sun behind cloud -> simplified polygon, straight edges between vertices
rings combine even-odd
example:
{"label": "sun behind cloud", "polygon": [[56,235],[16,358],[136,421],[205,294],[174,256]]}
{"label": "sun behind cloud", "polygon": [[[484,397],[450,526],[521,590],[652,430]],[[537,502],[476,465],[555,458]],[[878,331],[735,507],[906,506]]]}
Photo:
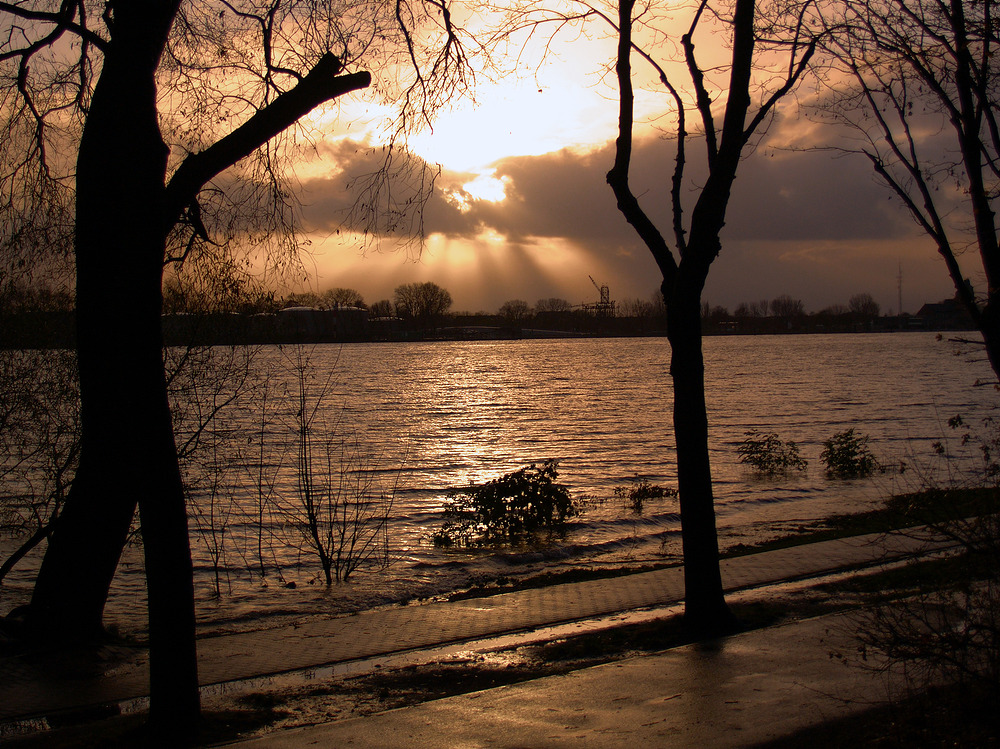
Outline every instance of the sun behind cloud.
{"label": "sun behind cloud", "polygon": [[450,171],[481,173],[503,158],[514,156],[536,156],[570,147],[589,146],[606,141],[614,136],[617,111],[607,102],[606,93],[596,87],[581,86],[579,82],[556,80],[541,87],[533,80],[511,80],[484,89],[477,104],[467,103],[451,111],[441,113],[433,128],[410,139],[407,146],[421,157]]}
{"label": "sun behind cloud", "polygon": [[505,200],[507,185],[510,180],[507,176],[496,177],[494,172],[482,172],[474,179],[464,184],[463,188],[474,200],[482,200],[497,203]]}

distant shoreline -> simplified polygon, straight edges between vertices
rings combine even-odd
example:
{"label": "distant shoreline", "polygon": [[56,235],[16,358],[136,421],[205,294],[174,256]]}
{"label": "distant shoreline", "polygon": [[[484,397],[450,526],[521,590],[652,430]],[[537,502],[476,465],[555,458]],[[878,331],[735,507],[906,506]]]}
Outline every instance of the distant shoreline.
{"label": "distant shoreline", "polygon": [[[332,311],[310,310],[312,316],[280,313],[247,315],[226,313],[171,315],[163,316],[164,339],[167,346],[267,345],[340,343],[559,339],[574,338],[666,337],[663,325],[644,318],[591,318],[573,321],[574,327],[536,327],[491,324],[481,317],[463,325],[461,318],[436,327],[412,328],[397,319],[373,320],[344,309]],[[788,322],[770,318],[749,319],[719,323],[705,322],[702,333],[705,337],[726,336],[910,332],[975,333],[975,327],[958,324],[939,324],[913,316],[875,318],[867,323],[814,324],[808,316],[801,320]],[[0,317],[0,349],[75,348],[75,312],[32,312]]]}

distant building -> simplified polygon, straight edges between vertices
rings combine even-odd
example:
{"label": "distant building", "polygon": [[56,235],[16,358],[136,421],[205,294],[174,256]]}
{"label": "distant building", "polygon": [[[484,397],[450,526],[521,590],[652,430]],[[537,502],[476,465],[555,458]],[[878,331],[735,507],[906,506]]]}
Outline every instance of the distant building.
{"label": "distant building", "polygon": [[164,336],[169,345],[189,345],[297,343],[312,343],[368,339],[368,310],[352,307],[341,307],[331,310],[324,310],[307,307],[294,307],[284,309],[275,314],[266,313],[249,315],[230,313],[187,314],[183,313],[162,316]]}
{"label": "distant building", "polygon": [[367,331],[368,311],[360,308],[348,307],[338,307],[332,310],[318,309],[307,307],[291,307],[280,310],[277,314],[277,326],[279,338],[283,340],[320,342],[356,339],[361,338]]}
{"label": "distant building", "polygon": [[918,312],[917,316],[923,328],[933,330],[968,330],[976,328],[971,317],[963,304],[955,299],[950,299],[935,303],[928,303],[923,305]]}

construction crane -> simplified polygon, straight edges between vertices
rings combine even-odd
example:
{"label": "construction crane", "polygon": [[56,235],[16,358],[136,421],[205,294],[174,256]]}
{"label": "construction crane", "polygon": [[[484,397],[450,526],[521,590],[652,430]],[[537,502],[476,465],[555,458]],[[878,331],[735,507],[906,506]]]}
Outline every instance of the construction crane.
{"label": "construction crane", "polygon": [[593,277],[588,275],[588,277],[599,292],[600,296],[600,304],[604,305],[606,304],[610,304],[610,290],[608,285],[598,285],[598,284]]}
{"label": "construction crane", "polygon": [[588,277],[600,294],[600,301],[595,304],[584,305],[584,309],[600,317],[615,317],[615,302],[611,300],[609,285],[599,285],[593,277],[588,275]]}

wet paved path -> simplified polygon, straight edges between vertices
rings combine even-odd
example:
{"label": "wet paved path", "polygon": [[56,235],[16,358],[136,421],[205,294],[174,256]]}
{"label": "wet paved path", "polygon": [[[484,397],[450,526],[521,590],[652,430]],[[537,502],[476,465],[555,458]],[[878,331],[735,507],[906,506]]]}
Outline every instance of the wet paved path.
{"label": "wet paved path", "polygon": [[[683,570],[678,567],[611,578],[570,583],[461,601],[413,604],[324,619],[313,619],[278,628],[199,639],[199,677],[203,686],[374,657],[591,618],[609,614],[677,603],[683,598]],[[104,673],[91,667],[74,669],[70,663],[58,673],[32,658],[0,658],[0,721],[42,716],[61,711],[123,701],[146,696],[148,675],[145,653],[139,652],[127,662]],[[833,571],[874,565],[926,551],[927,540],[915,537],[873,535],[816,543],[723,560],[722,573],[726,590],[733,591],[820,575]],[[127,648],[107,649],[110,656],[120,656]]]}
{"label": "wet paved path", "polygon": [[[564,674],[417,704],[409,707],[307,727],[283,730],[233,744],[243,749],[299,749],[303,747],[364,747],[372,749],[422,749],[463,748],[542,749],[550,747],[617,749],[624,747],[747,749],[777,738],[794,737],[796,731],[848,716],[886,702],[902,685],[885,679],[851,659],[856,643],[849,615],[831,615],[740,634],[714,641],[670,649],[661,653],[624,659]],[[804,740],[790,745],[809,746]]]}

